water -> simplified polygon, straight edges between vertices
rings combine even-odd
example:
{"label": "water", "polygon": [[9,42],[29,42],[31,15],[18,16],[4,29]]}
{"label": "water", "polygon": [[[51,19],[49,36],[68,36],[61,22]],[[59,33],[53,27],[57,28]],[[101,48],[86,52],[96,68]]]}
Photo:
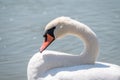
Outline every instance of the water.
{"label": "water", "polygon": [[[48,22],[55,18],[59,16],[67,16],[71,17],[88,25],[94,30],[97,35],[99,39],[100,45],[100,55],[98,59],[98,61],[108,62],[111,63],[115,64],[120,65],[120,36],[119,38],[120,32],[120,1],[118,0],[65,0],[50,0],[0,0],[0,80],[27,80],[26,73],[27,68],[27,64],[32,55],[39,51],[39,48],[42,43],[43,37],[42,38],[44,27]],[[48,47],[48,49],[65,52],[78,54],[82,51],[83,47],[83,45],[81,41],[80,42],[78,38],[75,37],[69,36],[67,37],[56,41]]]}

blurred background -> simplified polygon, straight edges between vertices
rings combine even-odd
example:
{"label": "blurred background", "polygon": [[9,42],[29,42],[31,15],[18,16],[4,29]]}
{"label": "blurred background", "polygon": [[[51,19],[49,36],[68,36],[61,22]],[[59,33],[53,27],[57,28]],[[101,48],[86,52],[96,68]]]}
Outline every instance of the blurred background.
{"label": "blurred background", "polygon": [[[43,40],[42,36],[44,32],[44,28],[47,23],[53,19],[60,16],[68,16],[73,18],[89,26],[97,35],[99,39],[100,45],[100,54],[97,61],[99,61],[111,63],[115,64],[120,65],[120,0],[0,0],[0,80],[27,80],[27,65],[30,58],[37,52],[38,52]],[[47,49],[64,52],[74,54],[80,54],[83,48],[83,44],[78,38],[71,36],[67,36],[61,40],[57,40],[48,47]]]}

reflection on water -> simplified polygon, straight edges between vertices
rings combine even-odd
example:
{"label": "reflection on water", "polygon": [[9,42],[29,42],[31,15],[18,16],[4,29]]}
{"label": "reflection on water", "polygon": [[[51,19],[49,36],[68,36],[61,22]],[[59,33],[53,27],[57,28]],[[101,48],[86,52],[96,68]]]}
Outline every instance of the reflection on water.
{"label": "reflection on water", "polygon": [[[26,80],[26,72],[27,64],[31,56],[35,53],[39,51],[39,48],[42,42],[43,38],[42,38],[44,27],[49,21],[59,16],[69,16],[88,25],[94,30],[98,37],[100,42],[100,55],[98,59],[98,61],[102,61],[120,65],[120,42],[120,36],[119,38],[120,31],[120,27],[119,29],[120,23],[120,8],[119,10],[120,4],[119,6],[120,1],[118,0],[111,0],[107,1],[99,0],[101,1],[85,0],[76,0],[78,1],[70,0],[65,0],[67,1],[61,0],[59,1],[55,0],[51,1],[51,2],[47,0],[15,0],[17,1],[9,0],[0,0],[0,80]],[[53,50],[79,54],[82,50],[83,46],[82,42],[78,39],[74,37],[69,36],[61,40],[56,41],[50,46],[47,48]],[[65,46],[64,48],[61,46]]]}

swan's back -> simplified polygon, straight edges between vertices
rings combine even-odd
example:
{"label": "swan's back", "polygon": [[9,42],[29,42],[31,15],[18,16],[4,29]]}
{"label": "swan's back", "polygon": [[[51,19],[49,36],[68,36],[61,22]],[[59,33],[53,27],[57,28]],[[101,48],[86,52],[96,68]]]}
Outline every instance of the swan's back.
{"label": "swan's back", "polygon": [[43,80],[120,80],[120,67],[116,65],[105,63],[98,62],[93,65],[81,65],[72,67],[68,67],[60,68],[53,69],[47,72],[43,77],[44,77]]}

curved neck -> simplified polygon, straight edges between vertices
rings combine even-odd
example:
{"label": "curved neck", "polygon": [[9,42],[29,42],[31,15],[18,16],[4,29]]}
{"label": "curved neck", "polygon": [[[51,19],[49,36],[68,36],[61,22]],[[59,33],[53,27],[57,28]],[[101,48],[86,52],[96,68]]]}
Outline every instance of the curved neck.
{"label": "curved neck", "polygon": [[64,33],[72,34],[78,37],[83,41],[84,45],[84,49],[82,53],[81,53],[79,57],[80,57],[80,59],[84,62],[80,62],[84,64],[88,63],[93,64],[95,62],[99,52],[99,47],[98,40],[95,33],[87,26],[74,20],[71,22],[70,23],[70,24],[66,26],[65,26],[68,30]]}

